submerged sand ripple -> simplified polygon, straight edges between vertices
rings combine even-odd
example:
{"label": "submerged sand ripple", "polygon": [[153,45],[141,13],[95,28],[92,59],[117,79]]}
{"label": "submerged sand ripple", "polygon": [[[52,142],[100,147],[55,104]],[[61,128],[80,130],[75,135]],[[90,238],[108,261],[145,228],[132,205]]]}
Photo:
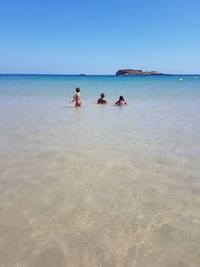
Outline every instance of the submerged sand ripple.
{"label": "submerged sand ripple", "polygon": [[[62,120],[50,119],[44,118],[29,122],[28,116],[16,125],[7,124],[1,131],[1,138],[0,219],[0,266],[30,267],[81,266],[93,267],[97,266],[106,267],[119,266],[134,267],[155,266],[170,267],[174,266],[189,267],[199,266],[200,258],[200,199],[199,192],[200,188],[199,177],[200,169],[199,148],[193,140],[200,141],[195,128],[186,130],[184,135],[180,136],[176,130],[165,132],[165,127],[168,122],[162,124],[162,114],[159,130],[154,131],[153,122],[148,116],[141,124],[140,116],[136,113],[135,118],[131,118],[127,108],[127,121],[123,121],[123,127],[118,127],[118,121],[114,119],[108,120],[105,113],[104,129],[96,121],[87,116],[87,112],[79,114],[82,118],[77,120],[76,112],[72,125],[61,116]],[[15,131],[10,131],[13,126]]]}

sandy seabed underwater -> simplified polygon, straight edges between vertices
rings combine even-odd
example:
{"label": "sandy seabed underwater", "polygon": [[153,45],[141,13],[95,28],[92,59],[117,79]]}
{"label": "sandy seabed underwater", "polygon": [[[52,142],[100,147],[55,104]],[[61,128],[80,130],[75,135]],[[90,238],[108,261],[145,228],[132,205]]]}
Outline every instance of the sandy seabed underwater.
{"label": "sandy seabed underwater", "polygon": [[[183,76],[181,83],[178,76],[149,77],[77,76],[0,75],[0,267],[63,267],[93,267],[97,266],[106,267],[118,266],[133,267],[196,267],[200,265],[200,112],[200,76]],[[85,106],[76,109],[69,103],[77,86],[81,87],[81,99]],[[102,91],[107,95],[108,105],[97,105],[96,101]],[[129,104],[124,107],[112,106],[121,94]]]}

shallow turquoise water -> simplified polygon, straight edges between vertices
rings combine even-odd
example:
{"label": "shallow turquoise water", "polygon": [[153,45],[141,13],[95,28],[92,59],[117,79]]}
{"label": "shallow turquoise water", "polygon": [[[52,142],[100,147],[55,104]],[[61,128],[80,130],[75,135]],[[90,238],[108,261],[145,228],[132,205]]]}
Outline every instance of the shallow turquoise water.
{"label": "shallow turquoise water", "polygon": [[[97,76],[0,75],[0,223],[0,266],[83,266],[199,266],[200,256],[199,242],[200,238],[200,123],[200,77],[186,76],[133,77]],[[68,102],[72,97],[76,86],[81,87],[81,96],[84,107],[76,109]],[[112,105],[122,93],[129,105],[123,107],[116,107]],[[105,93],[109,105],[95,105],[101,91]]]}
{"label": "shallow turquoise water", "polygon": [[[106,93],[108,98],[112,97],[116,98],[120,94],[124,94],[127,98],[148,97],[150,96],[155,97],[164,96],[173,97],[174,95],[181,96],[194,96],[198,97],[200,93],[199,87],[200,81],[200,76],[189,75],[155,76],[77,76],[50,75],[0,75],[0,94],[5,95],[36,96],[40,95],[61,97],[65,96],[70,97],[70,93],[73,94],[75,87],[79,86],[82,90],[82,96],[85,101],[92,101],[87,97],[94,97],[96,99],[99,93],[104,92]],[[180,78],[184,78],[181,83]]]}

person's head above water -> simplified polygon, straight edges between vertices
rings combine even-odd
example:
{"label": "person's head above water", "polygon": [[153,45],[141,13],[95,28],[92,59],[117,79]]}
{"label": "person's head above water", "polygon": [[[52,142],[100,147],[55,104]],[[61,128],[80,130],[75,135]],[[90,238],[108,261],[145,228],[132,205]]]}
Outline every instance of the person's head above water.
{"label": "person's head above water", "polygon": [[77,94],[78,93],[80,92],[80,88],[78,86],[76,89]]}
{"label": "person's head above water", "polygon": [[123,96],[120,96],[119,99],[115,104],[116,105],[121,105],[119,106],[123,105],[127,105],[126,101],[125,101]]}
{"label": "person's head above water", "polygon": [[107,104],[107,102],[105,98],[105,94],[103,93],[101,93],[100,97],[97,101],[97,104]]}

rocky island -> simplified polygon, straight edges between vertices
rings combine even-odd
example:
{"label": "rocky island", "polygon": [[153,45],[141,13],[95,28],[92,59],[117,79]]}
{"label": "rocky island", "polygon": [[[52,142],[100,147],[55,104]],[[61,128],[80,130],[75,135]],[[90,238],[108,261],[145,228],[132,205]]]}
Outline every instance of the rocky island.
{"label": "rocky island", "polygon": [[121,69],[116,72],[117,77],[119,75],[162,75],[164,74],[156,71],[144,71],[140,70],[126,69]]}

